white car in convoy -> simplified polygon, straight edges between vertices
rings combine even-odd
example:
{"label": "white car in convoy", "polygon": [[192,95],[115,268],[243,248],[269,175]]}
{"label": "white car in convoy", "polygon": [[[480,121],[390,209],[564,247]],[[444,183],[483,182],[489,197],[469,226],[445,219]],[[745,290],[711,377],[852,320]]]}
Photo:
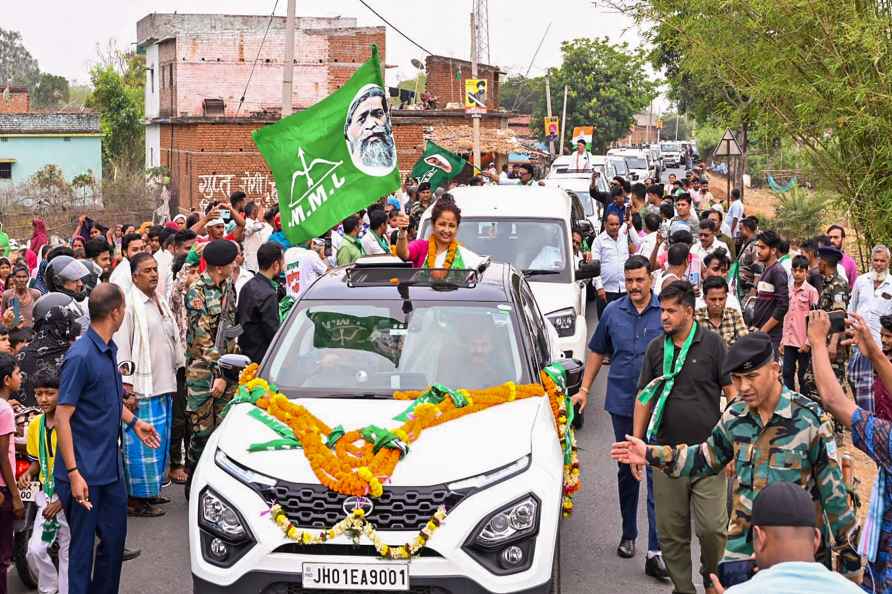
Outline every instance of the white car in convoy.
{"label": "white car in convoy", "polygon": [[641,182],[648,178],[655,178],[657,174],[656,166],[652,156],[649,151],[633,149],[612,149],[608,151],[608,156],[623,157],[629,169],[629,177],[630,181]]}
{"label": "white car in convoy", "polygon": [[602,216],[604,205],[593,197],[590,192],[593,172],[599,173],[596,183],[597,191],[609,194],[610,189],[603,165],[598,164],[594,165],[591,171],[578,172],[560,166],[562,160],[568,159],[566,155],[555,160],[548,175],[543,181],[546,187],[559,187],[575,195],[579,200],[585,213],[585,217],[592,225],[594,234],[600,233]]}
{"label": "white car in convoy", "polygon": [[669,141],[665,141],[660,144],[661,153],[663,157],[663,161],[666,168],[675,168],[680,166],[685,163],[682,154],[682,147],[680,142]]}
{"label": "white car in convoy", "polygon": [[[594,275],[592,270],[577,270],[573,254],[571,233],[574,223],[585,218],[584,212],[577,201],[559,187],[482,186],[478,187],[458,187],[451,192],[462,213],[457,240],[465,247],[482,256],[490,256],[494,261],[509,263],[522,272],[529,282],[540,309],[557,330],[561,351],[569,358],[584,360],[588,336],[586,318],[586,284]],[[419,238],[428,238],[430,234],[430,208],[422,216],[419,226]]]}
{"label": "white car in convoy", "polygon": [[[246,593],[287,594],[319,591],[361,593],[378,590],[448,594],[528,593],[549,594],[560,592],[559,537],[563,489],[564,457],[549,400],[543,396],[518,399],[426,429],[398,464],[379,497],[345,496],[322,486],[302,451],[248,449],[281,436],[250,402],[234,405],[207,443],[192,479],[189,507],[190,556],[195,594]],[[581,378],[581,362],[562,359],[524,275],[506,264],[492,263],[476,272],[458,271],[437,282],[429,274],[386,256],[368,258],[324,274],[302,294],[271,344],[258,375],[332,428],[358,429],[375,425],[392,431],[409,402],[392,398],[393,390],[424,390],[436,384],[473,390],[512,381],[518,384],[537,382],[541,371],[557,361],[567,370],[568,392],[574,394]],[[319,534],[360,509],[386,544],[394,547],[413,540],[441,505],[448,517],[412,560],[382,560],[369,540],[341,535],[319,544],[302,544],[288,538],[269,514],[275,503],[297,528]],[[225,355],[223,367],[235,372],[248,361],[240,355]],[[542,190],[538,199],[551,198],[555,190]]]}

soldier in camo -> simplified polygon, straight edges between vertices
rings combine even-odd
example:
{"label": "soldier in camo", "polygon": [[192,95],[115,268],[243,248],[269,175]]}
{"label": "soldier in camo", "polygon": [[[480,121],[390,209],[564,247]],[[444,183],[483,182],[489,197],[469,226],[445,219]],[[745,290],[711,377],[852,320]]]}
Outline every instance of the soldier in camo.
{"label": "soldier in camo", "polygon": [[[850,290],[846,280],[837,273],[837,266],[842,257],[841,251],[835,246],[821,246],[818,250],[819,258],[818,263],[823,285],[816,308],[829,312],[838,311],[846,312],[850,296]],[[845,385],[847,363],[849,352],[849,347],[839,344],[842,337],[841,333],[830,334],[828,344],[831,355],[831,364],[837,378],[841,385]],[[805,378],[805,386],[801,388],[806,395],[816,401],[820,402],[812,371],[810,366]]]}
{"label": "soldier in camo", "polygon": [[848,543],[855,542],[857,522],[842,476],[831,424],[821,421],[822,411],[814,402],[782,386],[779,378],[780,368],[773,356],[770,338],[763,333],[755,333],[738,339],[727,354],[726,366],[740,395],[726,410],[706,442],[697,445],[649,446],[636,438],[614,444],[611,456],[619,462],[633,464],[649,463],[674,477],[683,476],[697,477],[717,474],[730,462],[734,462],[736,474],[732,517],[729,524],[724,560],[749,558],[753,553],[751,522],[752,504],[757,494],[768,484],[783,481],[799,484],[821,505],[838,551],[847,562],[847,575],[857,574],[861,562]]}
{"label": "soldier in camo", "polygon": [[239,352],[235,337],[228,338],[223,336],[219,324],[234,325],[236,307],[234,289],[232,281],[232,267],[237,254],[237,248],[233,242],[226,240],[215,240],[204,246],[203,255],[208,267],[186,293],[185,302],[188,322],[186,362],[187,412],[190,421],[191,433],[187,455],[187,464],[191,474],[200,457],[208,438],[221,421],[224,408],[233,397],[236,385],[228,385],[223,377],[215,377],[214,366],[221,355]]}

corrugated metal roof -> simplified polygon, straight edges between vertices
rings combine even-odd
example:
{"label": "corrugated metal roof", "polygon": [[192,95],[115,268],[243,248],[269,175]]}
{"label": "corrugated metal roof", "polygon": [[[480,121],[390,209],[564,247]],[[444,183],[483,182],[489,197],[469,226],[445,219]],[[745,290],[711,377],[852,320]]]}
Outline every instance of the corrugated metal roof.
{"label": "corrugated metal roof", "polygon": [[0,113],[0,134],[27,134],[50,133],[100,133],[99,115],[91,112],[69,113],[30,113]]}

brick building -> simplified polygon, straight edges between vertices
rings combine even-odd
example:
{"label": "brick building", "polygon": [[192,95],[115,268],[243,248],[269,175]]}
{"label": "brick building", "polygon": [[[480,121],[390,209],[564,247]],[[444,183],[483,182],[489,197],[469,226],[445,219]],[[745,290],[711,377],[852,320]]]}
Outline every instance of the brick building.
{"label": "brick building", "polygon": [[635,115],[633,124],[630,129],[628,136],[618,142],[626,146],[637,146],[656,143],[660,141],[662,122],[657,114],[648,112],[644,112]]}
{"label": "brick building", "polygon": [[30,111],[29,93],[27,87],[6,85],[0,93],[0,113],[25,113]]}
{"label": "brick building", "polygon": [[[471,62],[448,57],[431,55],[426,58],[425,71],[427,75],[426,90],[437,96],[441,107],[446,107],[450,104],[464,105],[465,79],[471,79]],[[499,80],[500,70],[493,66],[478,64],[478,79],[484,79],[488,81],[488,88],[487,92],[489,97],[487,104],[490,110],[495,111],[499,104],[500,94]]]}
{"label": "brick building", "polygon": [[[171,172],[171,193],[176,208],[201,208],[211,201],[226,199],[231,191],[242,190],[252,199],[271,205],[278,201],[274,180],[251,138],[253,130],[279,120],[286,19],[274,17],[244,100],[240,101],[270,18],[262,16],[151,14],[137,23],[138,47],[146,55],[146,167],[167,166]],[[296,111],[311,106],[335,91],[371,56],[371,44],[377,44],[384,63],[386,30],[382,27],[358,27],[354,18],[298,18],[296,22],[293,106]],[[421,154],[427,137],[456,152],[469,153],[471,118],[459,110],[393,110],[392,119],[400,169],[406,174]],[[440,96],[440,106],[461,101],[464,91],[463,78],[470,78],[470,62],[434,56],[427,61],[428,87]],[[506,156],[513,138],[507,131],[508,113],[492,111],[481,118],[484,164],[497,158],[499,151]],[[481,65],[479,77],[489,79],[489,95],[497,106],[499,69]]]}

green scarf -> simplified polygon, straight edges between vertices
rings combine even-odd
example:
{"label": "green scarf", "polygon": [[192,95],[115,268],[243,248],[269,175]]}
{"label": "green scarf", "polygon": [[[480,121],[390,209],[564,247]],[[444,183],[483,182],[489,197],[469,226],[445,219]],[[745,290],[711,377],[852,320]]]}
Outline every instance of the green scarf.
{"label": "green scarf", "polygon": [[694,337],[697,331],[698,325],[695,320],[690,331],[683,344],[674,365],[672,364],[675,353],[675,346],[669,335],[664,338],[663,374],[649,382],[638,395],[638,402],[645,405],[658,395],[656,403],[648,425],[646,436],[648,441],[652,441],[659,429],[661,424],[666,401],[674,386],[675,379],[682,369]]}
{"label": "green scarf", "polygon": [[[50,456],[48,451],[51,447],[51,442],[48,441],[46,427],[46,414],[40,416],[39,435],[39,462],[44,474],[43,490],[49,501],[55,496],[54,478],[53,474],[50,470],[48,463]],[[55,517],[45,521],[43,526],[42,541],[49,544],[55,540],[59,527],[59,521]]]}

